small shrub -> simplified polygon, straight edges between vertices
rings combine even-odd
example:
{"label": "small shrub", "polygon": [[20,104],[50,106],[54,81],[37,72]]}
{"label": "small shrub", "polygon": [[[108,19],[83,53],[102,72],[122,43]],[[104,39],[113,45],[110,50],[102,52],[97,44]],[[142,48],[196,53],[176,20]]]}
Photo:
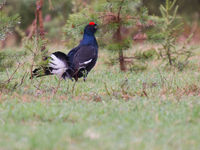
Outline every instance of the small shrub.
{"label": "small shrub", "polygon": [[136,51],[134,55],[138,60],[148,60],[153,59],[157,57],[159,56],[157,55],[159,55],[155,49],[147,49],[149,50],[141,51]]}
{"label": "small shrub", "polygon": [[139,62],[135,62],[135,63],[131,65],[130,70],[131,71],[137,72],[146,70],[148,66],[147,64]]}
{"label": "small shrub", "polygon": [[[46,44],[47,41],[38,37],[34,37],[32,38],[34,39],[25,41],[24,46],[25,50],[30,53],[31,53],[32,57],[32,61],[28,62],[27,62],[30,67],[30,71],[32,74],[33,68],[35,67],[44,68],[42,67],[47,66],[48,62],[48,49],[46,48],[43,50],[41,50]],[[41,73],[43,73],[42,71],[41,69]],[[31,73],[31,78],[32,76],[32,75]]]}
{"label": "small shrub", "polygon": [[162,18],[163,22],[161,28],[162,37],[164,37],[164,39],[162,43],[162,48],[158,49],[160,50],[160,55],[164,62],[168,61],[166,62],[167,65],[173,66],[179,69],[179,70],[183,70],[184,67],[188,64],[188,60],[191,56],[192,52],[191,53],[191,48],[187,48],[186,46],[190,40],[191,39],[191,35],[186,41],[184,45],[179,48],[177,48],[177,40],[178,34],[181,30],[182,28],[182,24],[180,18],[177,17],[178,5],[176,5],[176,1],[178,0],[169,1],[171,0],[166,0],[165,5],[166,6],[162,5],[160,7],[160,11],[162,15]]}

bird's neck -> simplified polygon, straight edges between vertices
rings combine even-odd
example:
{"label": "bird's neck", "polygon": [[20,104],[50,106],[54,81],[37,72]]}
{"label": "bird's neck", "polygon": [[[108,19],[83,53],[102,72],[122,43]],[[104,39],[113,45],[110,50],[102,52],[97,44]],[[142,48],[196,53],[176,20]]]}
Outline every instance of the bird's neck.
{"label": "bird's neck", "polygon": [[94,34],[84,34],[83,37],[82,42],[81,40],[80,45],[92,45],[93,46],[98,47],[98,45],[95,37]]}

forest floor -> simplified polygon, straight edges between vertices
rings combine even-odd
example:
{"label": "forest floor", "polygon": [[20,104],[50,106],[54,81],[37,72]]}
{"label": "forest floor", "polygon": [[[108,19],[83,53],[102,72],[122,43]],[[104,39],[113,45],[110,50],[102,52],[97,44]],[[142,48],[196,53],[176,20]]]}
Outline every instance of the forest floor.
{"label": "forest floor", "polygon": [[[64,149],[77,150],[81,150],[85,149],[90,150],[109,150],[113,149],[118,150],[126,150],[130,149],[143,150],[195,150],[200,149],[200,50],[200,46],[198,46],[187,67],[182,72],[175,69],[168,70],[159,65],[160,60],[155,58],[144,62],[148,66],[146,70],[121,72],[118,64],[111,65],[110,59],[117,55],[112,52],[100,49],[98,62],[93,70],[89,73],[86,83],[81,78],[75,85],[71,80],[61,81],[55,76],[49,76],[31,80],[29,79],[30,65],[25,63],[31,61],[31,57],[27,55],[23,48],[9,48],[3,51],[8,57],[5,61],[9,64],[7,69],[0,72],[0,82],[9,82],[6,86],[1,84],[0,99],[0,150],[27,150],[31,149],[46,150],[60,150]],[[56,46],[51,48],[51,51],[60,50],[67,52],[63,47]],[[133,50],[128,50],[125,55],[132,56]],[[139,45],[134,49],[139,50],[147,47]]]}

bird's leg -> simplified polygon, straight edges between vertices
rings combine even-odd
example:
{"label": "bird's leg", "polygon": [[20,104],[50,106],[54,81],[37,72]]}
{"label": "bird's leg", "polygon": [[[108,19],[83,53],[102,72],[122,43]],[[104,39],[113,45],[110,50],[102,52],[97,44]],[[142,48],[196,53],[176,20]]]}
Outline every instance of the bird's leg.
{"label": "bird's leg", "polygon": [[71,76],[70,76],[68,72],[65,72],[62,76],[62,77],[65,81],[68,77],[72,82],[73,80]]}
{"label": "bird's leg", "polygon": [[77,73],[74,77],[75,81],[78,81],[78,76]]}
{"label": "bird's leg", "polygon": [[76,81],[75,81],[72,88],[72,92],[71,92],[73,96],[74,92],[76,83]]}
{"label": "bird's leg", "polygon": [[82,73],[83,73],[84,83],[86,81],[87,75],[88,73],[86,69],[84,69]]}

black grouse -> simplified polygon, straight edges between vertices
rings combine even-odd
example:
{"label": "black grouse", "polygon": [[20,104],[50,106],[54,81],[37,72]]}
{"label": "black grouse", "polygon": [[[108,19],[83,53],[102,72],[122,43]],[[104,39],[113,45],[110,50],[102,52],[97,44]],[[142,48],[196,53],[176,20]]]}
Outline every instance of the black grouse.
{"label": "black grouse", "polygon": [[98,56],[98,44],[94,35],[97,30],[97,26],[98,25],[93,22],[91,22],[85,27],[84,31],[83,38],[78,46],[72,49],[67,55],[64,53],[59,51],[52,53],[49,60],[50,60],[47,67],[43,67],[37,68],[33,71],[32,76],[33,77],[38,77],[48,75],[57,75],[62,78],[64,79],[68,78],[72,79],[74,78],[77,82],[79,78],[83,77],[85,82],[86,78],[91,69],[95,66]]}

